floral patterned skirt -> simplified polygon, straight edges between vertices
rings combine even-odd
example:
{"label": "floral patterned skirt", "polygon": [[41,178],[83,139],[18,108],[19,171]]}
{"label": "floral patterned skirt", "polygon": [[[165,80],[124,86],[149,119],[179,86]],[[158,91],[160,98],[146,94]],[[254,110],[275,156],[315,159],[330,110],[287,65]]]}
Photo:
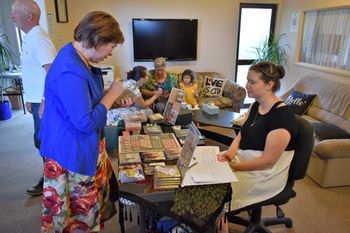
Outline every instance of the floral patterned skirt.
{"label": "floral patterned skirt", "polygon": [[70,233],[79,230],[83,232],[98,232],[104,228],[104,222],[113,216],[117,212],[114,203],[118,197],[118,184],[105,148],[105,139],[100,141],[98,161],[95,176],[87,176],[72,172],[65,169],[52,159],[46,159],[44,167],[44,183],[42,207],[42,223],[41,232]]}

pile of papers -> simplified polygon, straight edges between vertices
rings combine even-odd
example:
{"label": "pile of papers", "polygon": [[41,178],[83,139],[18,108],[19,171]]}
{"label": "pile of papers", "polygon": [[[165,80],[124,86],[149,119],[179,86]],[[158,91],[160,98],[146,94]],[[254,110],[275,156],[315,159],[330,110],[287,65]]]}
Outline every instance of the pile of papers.
{"label": "pile of papers", "polygon": [[223,162],[218,160],[217,156],[220,152],[219,151],[219,147],[215,146],[202,146],[200,147],[196,147],[187,169],[181,185],[182,187],[186,186],[201,185],[213,184],[228,183],[237,182],[238,180],[226,161]]}

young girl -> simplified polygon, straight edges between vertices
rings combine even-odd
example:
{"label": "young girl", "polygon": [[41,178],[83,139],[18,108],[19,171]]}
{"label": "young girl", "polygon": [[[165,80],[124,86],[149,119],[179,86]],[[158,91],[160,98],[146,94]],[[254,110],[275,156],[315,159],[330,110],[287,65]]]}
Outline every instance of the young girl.
{"label": "young girl", "polygon": [[112,109],[107,113],[107,125],[118,125],[119,120],[123,119],[124,114],[142,113],[140,112],[146,113],[146,115],[153,113],[151,109],[147,108],[157,100],[157,99],[163,92],[161,88],[155,91],[155,93],[150,99],[144,100],[139,89],[142,85],[146,83],[148,79],[147,73],[147,68],[143,66],[137,66],[127,73],[127,79],[123,83],[123,87],[133,93],[132,102],[132,106],[126,108],[122,108]]}
{"label": "young girl", "polygon": [[197,83],[193,82],[195,81],[195,75],[193,71],[189,69],[186,69],[182,74],[180,84],[180,88],[185,92],[185,96],[184,101],[192,107],[197,107],[198,105],[196,98],[198,97],[198,93],[197,88],[198,87]]}

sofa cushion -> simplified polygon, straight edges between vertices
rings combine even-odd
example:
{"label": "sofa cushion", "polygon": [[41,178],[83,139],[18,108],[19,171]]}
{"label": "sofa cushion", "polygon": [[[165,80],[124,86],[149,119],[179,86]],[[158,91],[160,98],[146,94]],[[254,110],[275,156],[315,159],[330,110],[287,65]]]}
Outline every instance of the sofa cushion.
{"label": "sofa cushion", "polygon": [[288,97],[284,100],[287,105],[293,110],[295,114],[299,115],[303,115],[307,110],[316,96],[317,95],[311,94],[305,94],[294,90]]}
{"label": "sofa cushion", "polygon": [[350,87],[350,79],[345,77],[327,77],[330,75],[323,77],[318,74],[310,73],[309,75],[305,76],[298,81],[294,86],[294,90],[304,93],[318,94],[312,103],[306,114],[322,122],[331,123],[337,126],[350,133]]}
{"label": "sofa cushion", "polygon": [[209,76],[205,76],[203,90],[202,88],[202,92],[201,92],[203,97],[207,97],[222,96],[224,89],[224,87],[227,81],[227,79],[222,79]]}
{"label": "sofa cushion", "polygon": [[202,97],[201,99],[200,97],[198,104],[200,107],[204,104],[213,103],[218,107],[221,109],[222,108],[228,108],[232,107],[232,99],[225,97]]}
{"label": "sofa cushion", "polygon": [[318,122],[315,122],[311,123],[315,131],[316,136],[319,140],[334,139],[350,139],[350,134],[348,133],[344,130],[340,128],[335,125],[327,123]]}
{"label": "sofa cushion", "polygon": [[350,158],[350,152],[349,154],[350,148],[350,139],[327,139],[329,140],[324,140],[320,142],[315,145],[313,151],[320,157],[324,159],[341,158]]}

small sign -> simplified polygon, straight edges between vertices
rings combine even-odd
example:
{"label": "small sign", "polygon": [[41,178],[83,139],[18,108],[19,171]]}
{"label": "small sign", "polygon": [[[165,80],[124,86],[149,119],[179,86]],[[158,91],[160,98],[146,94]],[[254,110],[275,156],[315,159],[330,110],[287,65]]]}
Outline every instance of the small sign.
{"label": "small sign", "polygon": [[292,13],[291,19],[290,32],[296,32],[297,30],[298,25],[299,21],[299,13]]}

